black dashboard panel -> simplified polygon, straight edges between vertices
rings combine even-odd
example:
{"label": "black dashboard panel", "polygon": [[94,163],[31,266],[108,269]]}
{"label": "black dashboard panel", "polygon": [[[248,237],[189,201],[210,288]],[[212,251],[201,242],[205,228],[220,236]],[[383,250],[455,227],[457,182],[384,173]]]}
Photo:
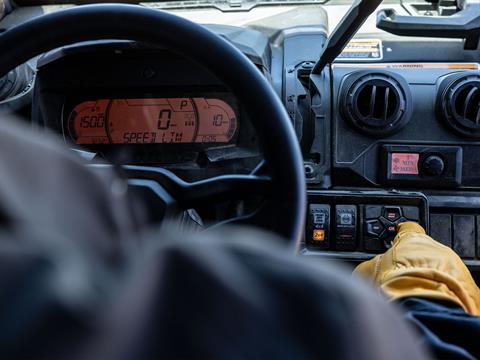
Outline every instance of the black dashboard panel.
{"label": "black dashboard panel", "polygon": [[[337,110],[333,120],[335,125],[333,140],[334,152],[333,156],[335,181],[338,186],[392,186],[441,188],[472,187],[480,187],[475,153],[480,150],[480,143],[475,139],[461,135],[448,125],[439,111],[438,107],[443,95],[441,84],[453,74],[462,78],[480,74],[477,63],[384,63],[368,65],[338,64],[333,66],[333,105]],[[360,68],[374,78],[386,76],[402,80],[402,87],[411,94],[411,113],[405,123],[393,132],[387,134],[372,127],[369,133],[360,131],[349,123],[344,110],[345,105],[342,101],[345,97],[345,79],[358,73]],[[390,146],[396,146],[399,153],[419,154],[416,177],[403,176],[391,177],[388,156],[391,152],[385,150]],[[445,169],[437,173],[429,173],[428,166],[421,158],[425,155],[436,155],[444,161]],[[368,93],[366,107],[383,107],[385,99],[378,97],[374,98]],[[460,147],[464,150],[452,158],[448,155]],[[449,175],[452,171],[460,175]],[[354,93],[353,97],[363,95]],[[404,146],[404,150],[397,147]]]}
{"label": "black dashboard panel", "polygon": [[85,145],[80,148],[94,153],[96,158],[124,164],[155,164],[169,167],[179,173],[188,173],[189,178],[200,178],[223,172],[227,169],[248,173],[260,160],[260,149],[250,121],[232,93],[217,79],[201,66],[187,59],[163,49],[153,49],[148,46],[131,42],[115,41],[90,43],[64,48],[45,55],[39,62],[32,113],[34,122],[64,136],[64,140],[74,147],[69,131],[69,117],[74,107],[81,103],[102,99],[129,99],[168,98],[190,99],[209,98],[227,104],[234,113],[235,131],[227,142],[206,141],[184,142],[169,142],[150,144],[117,144],[113,145],[95,144]]}

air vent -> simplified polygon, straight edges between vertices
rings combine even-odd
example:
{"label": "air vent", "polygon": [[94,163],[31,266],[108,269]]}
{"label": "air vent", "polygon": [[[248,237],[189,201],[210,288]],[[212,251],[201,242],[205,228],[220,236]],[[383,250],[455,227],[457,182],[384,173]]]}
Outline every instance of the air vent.
{"label": "air vent", "polygon": [[440,107],[441,115],[454,130],[464,136],[476,139],[480,139],[480,76],[474,75],[470,76],[463,76],[450,83],[440,95],[441,102]]}
{"label": "air vent", "polygon": [[405,89],[409,89],[406,83],[403,85],[392,76],[384,74],[369,74],[358,77],[354,81],[349,84],[345,83],[344,87],[346,90],[342,95],[342,99],[343,103],[341,107],[344,116],[354,127],[363,132],[373,136],[382,136],[389,135],[401,129],[409,120],[410,114],[409,108],[411,100]]}

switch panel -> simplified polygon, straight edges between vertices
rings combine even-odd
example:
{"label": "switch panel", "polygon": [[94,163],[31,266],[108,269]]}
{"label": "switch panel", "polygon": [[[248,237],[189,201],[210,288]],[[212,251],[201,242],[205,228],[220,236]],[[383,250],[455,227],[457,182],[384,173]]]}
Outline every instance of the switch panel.
{"label": "switch panel", "polygon": [[328,249],[330,246],[330,205],[322,204],[309,204],[309,217],[308,221],[309,236],[306,238],[310,246],[320,249]]}
{"label": "switch panel", "polygon": [[357,207],[354,205],[336,205],[336,215],[335,248],[338,250],[355,250],[356,246],[357,238]]}
{"label": "switch panel", "polygon": [[[378,191],[354,192],[343,190],[309,190],[308,194],[307,223],[305,235],[305,253],[327,253],[334,258],[363,259],[373,253],[383,252],[389,247],[397,232],[398,224],[407,221],[413,221],[422,225],[425,229],[429,230],[429,220],[428,201],[424,194],[411,192],[407,193]],[[480,214],[478,220],[480,224]]]}
{"label": "switch panel", "polygon": [[364,233],[364,244],[365,250],[375,252],[381,252],[386,250],[391,244],[397,232],[397,225],[402,222],[409,221],[420,222],[419,207],[409,206],[372,205],[366,205],[364,209],[365,218]]}

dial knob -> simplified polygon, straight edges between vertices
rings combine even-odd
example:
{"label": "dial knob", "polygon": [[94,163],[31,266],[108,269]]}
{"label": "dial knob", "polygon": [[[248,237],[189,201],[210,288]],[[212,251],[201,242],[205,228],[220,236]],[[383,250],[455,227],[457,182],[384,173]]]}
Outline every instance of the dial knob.
{"label": "dial knob", "polygon": [[429,155],[423,162],[422,167],[423,171],[426,175],[433,176],[438,176],[442,174],[444,170],[445,166],[443,159],[439,156],[435,155]]}

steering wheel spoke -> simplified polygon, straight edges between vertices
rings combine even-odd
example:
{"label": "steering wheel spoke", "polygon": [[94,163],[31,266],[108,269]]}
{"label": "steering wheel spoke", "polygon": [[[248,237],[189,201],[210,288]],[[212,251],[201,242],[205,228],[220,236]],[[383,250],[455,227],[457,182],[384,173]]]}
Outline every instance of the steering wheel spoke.
{"label": "steering wheel spoke", "polygon": [[129,178],[152,180],[156,182],[166,190],[176,201],[179,207],[186,209],[201,205],[205,205],[205,201],[223,201],[244,199],[249,196],[261,195],[263,196],[268,193],[271,188],[271,178],[268,176],[246,175],[223,175],[207,179],[194,182],[187,182],[181,179],[170,171],[163,168],[139,166],[124,166],[123,168]]}

